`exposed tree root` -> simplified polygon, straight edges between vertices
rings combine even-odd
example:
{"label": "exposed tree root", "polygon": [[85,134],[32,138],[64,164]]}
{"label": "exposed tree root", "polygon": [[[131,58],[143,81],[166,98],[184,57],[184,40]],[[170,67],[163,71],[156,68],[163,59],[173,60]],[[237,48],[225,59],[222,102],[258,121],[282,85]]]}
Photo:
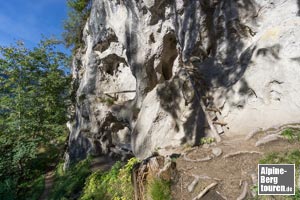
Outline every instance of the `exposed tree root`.
{"label": "exposed tree root", "polygon": [[217,194],[221,196],[224,200],[227,200],[227,197],[226,197],[222,194],[220,192],[216,191]]}
{"label": "exposed tree root", "polygon": [[272,128],[276,130],[270,130],[264,131],[268,134],[279,134],[286,129],[300,129],[300,125],[298,124],[286,124],[288,125],[283,125],[279,127],[276,127]]}
{"label": "exposed tree root", "polygon": [[226,154],[228,155],[223,156],[223,158],[227,158],[235,156],[242,154],[263,154],[261,152],[255,151],[237,151],[237,152]]}
{"label": "exposed tree root", "polygon": [[201,179],[205,179],[203,180],[208,179],[219,181],[221,181],[221,179],[215,178],[210,177],[206,175],[199,175],[200,180]]}
{"label": "exposed tree root", "polygon": [[256,134],[264,130],[261,128],[257,128],[255,129],[248,134],[246,135],[245,140],[248,140],[255,136]]}
{"label": "exposed tree root", "polygon": [[277,133],[278,134],[274,134],[268,135],[258,140],[255,144],[256,147],[266,144],[270,142],[275,141],[283,137],[281,136]]}
{"label": "exposed tree root", "polygon": [[194,180],[192,182],[188,187],[188,191],[190,192],[194,192],[193,191],[195,187],[198,183],[200,179],[200,177],[196,175],[192,175],[194,176]]}
{"label": "exposed tree root", "polygon": [[242,192],[237,198],[237,200],[244,200],[246,198],[248,190],[248,185],[247,181],[244,181],[243,184],[243,188]]}
{"label": "exposed tree root", "polygon": [[276,126],[270,127],[266,129],[259,128],[255,129],[248,134],[246,135],[245,140],[248,140],[255,136],[257,134],[261,132],[263,132],[267,134],[279,134],[286,129],[290,128],[291,129],[300,129],[300,124],[284,124],[286,125]]}
{"label": "exposed tree root", "polygon": [[209,180],[221,181],[221,179],[215,178],[205,175],[197,175],[184,172],[183,173],[189,176],[191,176],[196,177],[196,176],[200,178],[198,179]]}
{"label": "exposed tree root", "polygon": [[215,187],[218,183],[214,182],[216,183],[213,183],[209,185],[206,187],[205,188],[205,189],[200,192],[194,199],[193,197],[193,200],[197,200],[203,197],[211,188]]}
{"label": "exposed tree root", "polygon": [[249,176],[251,176],[251,178],[253,185],[256,185],[257,183],[257,173],[253,173]]}
{"label": "exposed tree root", "polygon": [[283,125],[279,128],[283,130],[284,129],[290,128],[293,129],[300,129],[300,124],[285,124],[287,125]]}
{"label": "exposed tree root", "polygon": [[213,158],[211,156],[207,156],[203,158],[197,159],[191,159],[186,156],[186,154],[183,155],[183,160],[190,162],[203,162],[211,160]]}

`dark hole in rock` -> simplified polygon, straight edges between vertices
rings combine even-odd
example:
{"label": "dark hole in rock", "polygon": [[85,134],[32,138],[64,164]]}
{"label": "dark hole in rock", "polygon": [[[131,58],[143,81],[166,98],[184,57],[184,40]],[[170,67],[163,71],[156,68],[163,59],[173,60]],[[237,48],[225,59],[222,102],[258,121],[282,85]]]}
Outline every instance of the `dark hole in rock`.
{"label": "dark hole in rock", "polygon": [[104,31],[105,36],[103,38],[99,39],[99,41],[95,44],[93,46],[93,50],[96,51],[105,52],[103,51],[107,50],[112,42],[118,42],[118,39],[116,35],[112,29],[110,28]]}
{"label": "dark hole in rock", "polygon": [[172,32],[171,32],[164,36],[163,41],[163,48],[161,56],[161,61],[158,66],[157,69],[158,73],[161,73],[162,77],[161,77],[160,81],[167,80],[171,79],[171,78],[173,74],[173,65],[176,58],[178,54],[177,52],[176,45],[177,44],[175,34]]}
{"label": "dark hole in rock", "polygon": [[115,75],[114,74],[118,69],[120,63],[126,63],[125,59],[116,55],[117,54],[111,54],[109,55],[103,59],[102,58],[103,68],[104,72],[111,75]]}
{"label": "dark hole in rock", "polygon": [[151,43],[155,43],[155,39],[153,33],[151,33],[151,35],[149,37],[149,42]]}
{"label": "dark hole in rock", "polygon": [[100,155],[102,151],[100,142],[98,140],[94,140],[95,152],[96,155]]}

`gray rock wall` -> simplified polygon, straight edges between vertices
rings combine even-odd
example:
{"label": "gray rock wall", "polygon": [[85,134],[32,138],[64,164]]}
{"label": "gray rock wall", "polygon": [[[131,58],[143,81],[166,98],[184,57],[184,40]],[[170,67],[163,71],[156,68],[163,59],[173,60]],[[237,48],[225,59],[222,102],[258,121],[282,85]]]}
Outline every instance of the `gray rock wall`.
{"label": "gray rock wall", "polygon": [[[300,19],[297,15],[299,2],[295,0],[209,0],[205,1],[187,0],[94,0],[90,16],[84,29],[83,38],[85,44],[74,57],[73,67],[74,91],[76,91],[76,101],[74,105],[74,118],[69,124],[70,129],[69,146],[67,156],[71,162],[83,158],[88,154],[109,153],[114,148],[132,150],[137,157],[144,158],[150,155],[158,148],[181,145],[185,143],[195,144],[199,143],[200,138],[211,133],[205,128],[207,124],[197,98],[198,93],[203,96],[205,92],[213,96],[215,105],[221,110],[223,116],[229,127],[228,135],[245,134],[258,127],[265,128],[280,124],[300,122],[300,74],[299,57]],[[193,66],[190,78],[182,68],[183,64]],[[193,84],[189,83],[191,77]]]}

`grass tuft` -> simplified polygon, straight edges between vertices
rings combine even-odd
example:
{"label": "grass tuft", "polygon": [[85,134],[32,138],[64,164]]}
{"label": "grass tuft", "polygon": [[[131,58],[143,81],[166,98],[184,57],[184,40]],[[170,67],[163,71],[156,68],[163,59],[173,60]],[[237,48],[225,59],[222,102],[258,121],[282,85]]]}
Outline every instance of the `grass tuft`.
{"label": "grass tuft", "polygon": [[171,193],[170,186],[170,182],[158,178],[154,178],[148,183],[147,190],[148,195],[150,195],[151,199],[154,200],[171,200]]}
{"label": "grass tuft", "polygon": [[285,130],[280,134],[290,142],[296,141],[296,139],[299,143],[300,139],[300,131],[298,130],[287,129]]}

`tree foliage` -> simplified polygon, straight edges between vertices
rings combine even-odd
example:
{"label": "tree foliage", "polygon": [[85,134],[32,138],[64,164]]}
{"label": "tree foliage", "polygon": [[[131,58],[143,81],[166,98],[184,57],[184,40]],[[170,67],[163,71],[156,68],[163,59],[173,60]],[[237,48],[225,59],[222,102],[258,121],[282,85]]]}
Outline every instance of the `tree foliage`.
{"label": "tree foliage", "polygon": [[67,0],[67,4],[69,8],[68,14],[68,18],[64,23],[64,28],[65,30],[63,34],[64,40],[67,47],[71,47],[75,49],[79,47],[82,43],[82,32],[87,19],[90,13],[92,1],[90,0]]}
{"label": "tree foliage", "polygon": [[23,43],[19,42],[14,46],[6,47],[0,46],[0,156],[0,196],[8,195],[10,200],[17,195],[16,187],[20,182],[35,176],[32,170],[39,152],[39,148],[54,141],[54,138],[66,133],[66,129],[65,124],[67,120],[67,107],[69,96],[68,92],[70,77],[65,73],[64,69],[67,65],[68,61],[67,56],[63,53],[56,50],[57,41],[53,40],[44,40],[36,47],[31,50],[25,47]]}

